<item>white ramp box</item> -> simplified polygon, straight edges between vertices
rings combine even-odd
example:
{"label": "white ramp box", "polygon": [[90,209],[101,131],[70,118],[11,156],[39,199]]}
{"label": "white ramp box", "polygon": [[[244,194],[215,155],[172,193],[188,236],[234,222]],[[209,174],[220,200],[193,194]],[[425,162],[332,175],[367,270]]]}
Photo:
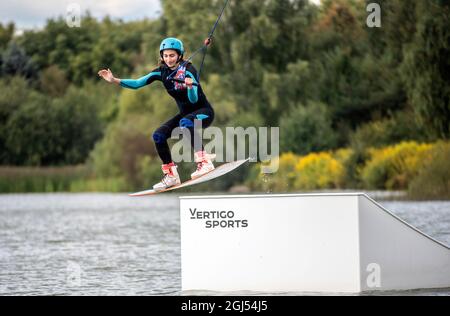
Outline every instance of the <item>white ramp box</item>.
{"label": "white ramp box", "polygon": [[419,231],[391,213],[363,193],[350,194],[263,195],[237,196],[205,196],[180,198],[182,291],[200,290],[226,292],[252,291],[259,292],[307,292],[352,293],[381,290],[400,290],[450,287],[450,248]]}

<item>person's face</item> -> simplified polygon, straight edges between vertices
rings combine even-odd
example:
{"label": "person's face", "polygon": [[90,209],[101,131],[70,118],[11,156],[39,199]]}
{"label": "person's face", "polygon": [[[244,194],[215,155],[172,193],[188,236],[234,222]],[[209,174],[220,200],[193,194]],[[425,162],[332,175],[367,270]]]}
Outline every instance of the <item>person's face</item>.
{"label": "person's face", "polygon": [[163,59],[166,65],[170,68],[172,68],[176,66],[178,61],[179,56],[177,52],[174,50],[164,50],[163,53]]}

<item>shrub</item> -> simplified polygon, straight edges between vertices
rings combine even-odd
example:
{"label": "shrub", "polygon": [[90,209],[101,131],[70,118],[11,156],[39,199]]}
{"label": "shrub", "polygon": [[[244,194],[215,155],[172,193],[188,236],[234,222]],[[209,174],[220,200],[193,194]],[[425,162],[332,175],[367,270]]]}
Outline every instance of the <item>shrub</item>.
{"label": "shrub", "polygon": [[294,185],[296,178],[296,172],[295,168],[298,161],[299,157],[292,153],[285,153],[280,156],[278,160],[279,168],[277,172],[273,174],[263,174],[261,170],[261,164],[257,164],[253,166],[249,176],[250,180],[247,181],[247,185],[249,185],[252,190],[259,190],[268,191],[285,192],[294,190]]}
{"label": "shrub", "polygon": [[418,175],[411,182],[409,186],[409,194],[412,198],[423,199],[450,199],[450,143],[443,143],[443,142],[435,145],[431,151],[429,156],[422,162]]}
{"label": "shrub", "polygon": [[411,181],[418,173],[419,167],[423,160],[429,155],[432,145],[426,144],[419,144],[415,142],[404,142],[397,145],[387,147],[380,149],[369,149],[368,152],[370,157],[369,160],[361,171],[361,178],[366,188],[371,189],[386,189],[390,190],[397,189],[406,189]]}
{"label": "shrub", "polygon": [[297,174],[295,185],[297,189],[309,190],[331,188],[338,188],[342,187],[342,181],[344,174],[344,169],[342,164],[329,153],[321,152],[323,153],[312,153],[300,159],[296,165],[295,169]]}

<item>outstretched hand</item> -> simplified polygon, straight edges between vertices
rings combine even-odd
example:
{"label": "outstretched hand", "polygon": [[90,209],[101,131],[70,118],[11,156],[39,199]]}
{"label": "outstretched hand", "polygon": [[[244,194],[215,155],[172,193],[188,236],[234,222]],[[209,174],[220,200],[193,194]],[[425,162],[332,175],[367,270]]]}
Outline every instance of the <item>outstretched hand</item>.
{"label": "outstretched hand", "polygon": [[98,72],[98,75],[104,79],[106,81],[110,83],[113,83],[114,81],[114,77],[110,69],[103,69]]}

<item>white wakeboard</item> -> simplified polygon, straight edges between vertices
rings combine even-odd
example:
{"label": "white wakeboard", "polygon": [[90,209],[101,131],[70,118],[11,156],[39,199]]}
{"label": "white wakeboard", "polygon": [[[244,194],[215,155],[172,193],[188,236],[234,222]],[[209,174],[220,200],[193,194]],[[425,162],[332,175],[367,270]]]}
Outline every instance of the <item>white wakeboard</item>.
{"label": "white wakeboard", "polygon": [[250,158],[247,159],[235,161],[223,164],[218,167],[210,172],[203,175],[195,179],[192,179],[180,184],[161,191],[149,190],[139,192],[135,193],[129,194],[129,196],[134,197],[138,197],[150,195],[153,195],[170,191],[206,182],[226,174],[234,170],[246,162],[250,160]]}

